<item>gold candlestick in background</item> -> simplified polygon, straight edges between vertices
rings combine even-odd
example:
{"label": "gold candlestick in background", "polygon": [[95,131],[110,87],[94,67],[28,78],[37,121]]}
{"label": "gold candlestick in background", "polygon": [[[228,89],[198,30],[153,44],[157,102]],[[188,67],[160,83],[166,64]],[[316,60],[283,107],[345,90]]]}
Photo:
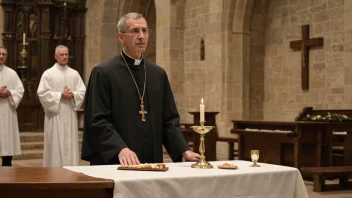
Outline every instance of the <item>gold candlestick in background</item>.
{"label": "gold candlestick in background", "polygon": [[26,49],[26,45],[28,45],[28,43],[25,43],[21,46],[23,46],[22,51],[18,54],[20,54],[20,61],[19,59],[20,65],[17,66],[18,70],[19,68],[20,73],[20,77],[22,81],[25,81],[26,79],[26,71],[27,67],[26,64],[26,60],[28,56],[28,53]]}
{"label": "gold candlestick in background", "polygon": [[204,126],[204,122],[206,121],[200,121],[200,125],[202,126],[191,126],[191,127],[195,132],[200,134],[200,140],[199,151],[201,155],[199,161],[191,166],[193,168],[213,168],[213,167],[210,163],[205,160],[206,157],[204,155],[205,150],[205,146],[204,142],[205,138],[204,139],[205,134],[209,132],[214,128],[216,127],[212,126]]}

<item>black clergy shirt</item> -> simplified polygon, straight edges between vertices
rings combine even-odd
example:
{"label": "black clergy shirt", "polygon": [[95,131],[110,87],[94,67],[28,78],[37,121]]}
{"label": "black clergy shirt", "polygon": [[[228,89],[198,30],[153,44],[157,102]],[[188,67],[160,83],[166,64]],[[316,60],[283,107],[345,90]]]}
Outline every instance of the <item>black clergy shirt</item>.
{"label": "black clergy shirt", "polygon": [[[137,121],[138,127],[138,129],[140,133],[140,136],[143,137],[140,142],[141,144],[142,151],[137,153],[139,159],[141,163],[151,163],[154,161],[153,156],[153,133],[151,127],[151,122],[150,118],[147,113],[145,116],[146,120],[145,122],[141,121]],[[136,87],[136,93],[138,97],[143,96],[144,87],[145,79],[145,73],[144,62],[143,58],[142,60],[137,66],[134,59],[128,56],[122,51],[122,55],[125,59],[128,65],[136,83],[137,83],[139,89],[140,95],[139,95]],[[144,106],[144,110],[148,112],[150,112],[149,104],[148,99],[148,95],[146,91],[143,98]],[[141,118],[142,120],[142,116],[139,114]]]}
{"label": "black clergy shirt", "polygon": [[134,59],[124,55],[133,75],[142,94],[143,93],[144,73],[144,62],[145,62],[147,74],[146,85],[146,92],[144,98],[145,110],[148,112],[146,116],[146,122],[142,122],[140,113],[140,99],[136,87],[121,54],[95,67],[92,71],[87,88],[85,100],[84,128],[81,159],[89,161],[93,164],[114,164],[119,163],[118,158],[118,154],[122,149],[127,147],[137,154],[139,160],[143,163],[157,163],[162,162],[163,158],[162,145],[165,147],[173,161],[182,161],[182,153],[189,149],[189,148],[180,130],[179,123],[179,116],[166,72],[160,67],[151,63],[144,59],[139,66],[134,65]]}

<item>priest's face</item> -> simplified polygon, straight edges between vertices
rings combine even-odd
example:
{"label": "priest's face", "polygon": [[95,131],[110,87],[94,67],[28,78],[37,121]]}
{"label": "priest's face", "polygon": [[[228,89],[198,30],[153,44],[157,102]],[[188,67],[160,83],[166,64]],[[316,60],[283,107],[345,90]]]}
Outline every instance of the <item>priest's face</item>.
{"label": "priest's face", "polygon": [[124,44],[124,49],[125,53],[132,57],[136,59],[140,59],[143,52],[146,50],[149,37],[149,32],[146,20],[143,18],[139,18],[141,19],[127,19],[125,23],[126,23],[126,31],[122,33],[122,32],[118,33],[118,37],[120,42]]}
{"label": "priest's face", "polygon": [[57,62],[60,66],[66,66],[68,62],[68,58],[69,54],[68,53],[68,49],[66,48],[59,48],[57,51],[57,52],[54,57],[55,57],[55,58]]}
{"label": "priest's face", "polygon": [[4,48],[0,48],[0,65],[2,65],[6,62],[7,56],[7,52]]}

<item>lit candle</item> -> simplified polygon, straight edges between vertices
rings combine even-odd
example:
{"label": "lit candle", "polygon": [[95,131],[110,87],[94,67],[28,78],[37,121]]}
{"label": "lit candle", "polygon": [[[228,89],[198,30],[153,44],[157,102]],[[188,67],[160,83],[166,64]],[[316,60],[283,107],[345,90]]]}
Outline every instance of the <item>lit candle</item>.
{"label": "lit candle", "polygon": [[23,45],[25,45],[25,41],[26,33],[23,33]]}
{"label": "lit candle", "polygon": [[203,98],[201,99],[200,110],[200,122],[204,122],[206,120],[204,120],[205,106],[203,102]]}

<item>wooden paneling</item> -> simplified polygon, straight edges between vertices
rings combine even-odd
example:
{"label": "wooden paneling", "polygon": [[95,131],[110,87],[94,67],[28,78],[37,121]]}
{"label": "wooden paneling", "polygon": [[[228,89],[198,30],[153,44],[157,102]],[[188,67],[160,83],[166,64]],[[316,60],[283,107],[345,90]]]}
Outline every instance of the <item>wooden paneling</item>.
{"label": "wooden paneling", "polygon": [[[6,65],[17,71],[22,81],[25,88],[25,94],[17,110],[20,131],[43,131],[44,125],[44,113],[37,95],[37,89],[42,73],[49,68],[55,63],[54,56],[54,50],[57,45],[63,44],[69,47],[70,53],[70,67],[77,70],[82,77],[83,72],[85,29],[85,24],[86,0],[77,0],[77,4],[67,3],[65,7],[63,1],[49,0],[35,0],[31,1],[23,0],[2,0],[1,5],[4,11],[4,24],[3,41],[4,45],[8,50],[8,57]],[[19,53],[23,50],[23,33],[26,33],[26,50],[28,55],[24,62]]]}

